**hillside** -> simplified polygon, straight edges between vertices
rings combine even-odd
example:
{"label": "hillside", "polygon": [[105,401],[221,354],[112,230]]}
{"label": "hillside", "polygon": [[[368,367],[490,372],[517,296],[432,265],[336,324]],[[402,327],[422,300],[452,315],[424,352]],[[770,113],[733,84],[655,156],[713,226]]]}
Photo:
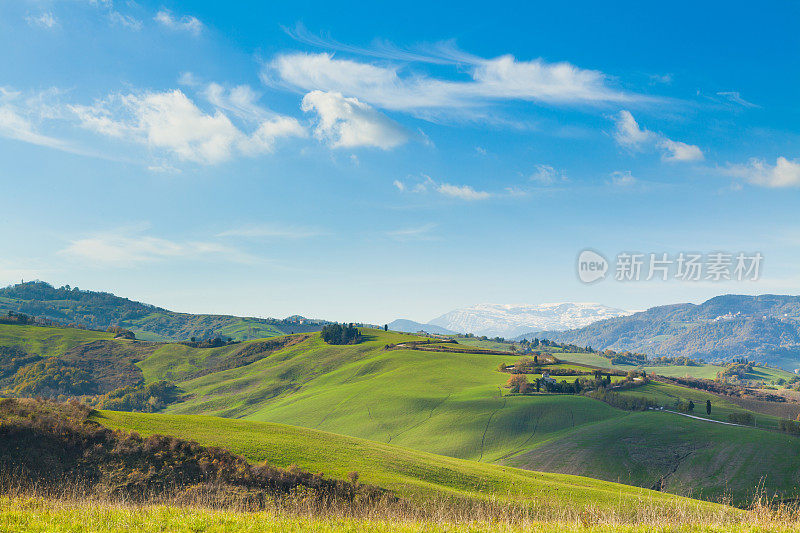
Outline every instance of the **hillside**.
{"label": "hillside", "polygon": [[[724,435],[708,422],[655,411],[637,413],[622,410],[590,397],[572,394],[511,394],[504,386],[510,375],[497,370],[500,363],[515,364],[519,356],[502,352],[502,342],[484,348],[453,343],[415,348],[421,337],[363,328],[363,343],[337,346],[326,344],[319,334],[292,335],[209,348],[170,343],[151,343],[111,338],[111,334],[65,328],[0,325],[0,341],[11,356],[0,355],[11,367],[4,383],[13,390],[54,392],[61,395],[107,394],[99,399],[116,409],[158,411],[174,414],[209,415],[296,426],[369,440],[377,443],[484,463],[510,464],[565,473],[582,473],[596,478],[629,483],[649,488],[660,484],[662,479],[676,479],[663,487],[669,491],[719,498],[721,486],[736,503],[747,503],[762,477],[770,491],[791,496],[798,481],[793,457],[800,456],[800,439],[772,431],[728,427]],[[652,384],[629,391],[636,397],[651,394],[658,404],[672,408],[673,401],[693,399],[699,406],[710,396],[715,407],[712,417],[724,422],[728,414],[745,410],[722,398],[675,385],[664,394]],[[721,469],[706,477],[682,476],[683,468],[711,455],[744,464],[737,469]],[[26,365],[14,372],[14,361],[33,356],[59,362],[49,380],[20,381],[19,375],[37,377]],[[43,383],[54,387],[53,377],[65,375],[63,369],[78,373],[86,390],[25,388]],[[590,374],[595,371],[578,363],[555,364],[549,369]],[[778,417],[756,414],[756,424],[777,429]],[[674,373],[706,372],[705,367],[686,366],[669,369]],[[640,442],[636,437],[641,428],[650,428],[649,441]],[[559,353],[558,357],[577,359],[595,355]],[[645,451],[651,447],[662,451],[657,462]],[[222,439],[231,432],[217,428],[212,432]],[[625,460],[612,459],[615,453],[627,453]],[[127,386],[116,393],[108,389],[123,385]],[[753,446],[756,434],[761,446]]]}
{"label": "hillside", "polygon": [[753,296],[727,295],[713,298],[699,305],[683,304],[656,307],[628,316],[604,320],[579,329],[528,333],[522,337],[528,338],[539,337],[599,349],[626,350],[645,353],[651,356],[683,356],[711,361],[722,361],[743,357],[776,365],[791,370],[800,366],[800,297],[769,295]]}
{"label": "hillside", "polygon": [[[519,504],[539,502],[545,505],[585,507],[590,504],[604,510],[635,507],[642,500],[653,506],[677,504],[676,496],[578,476],[544,473],[447,457],[396,446],[324,432],[284,425],[209,417],[131,413],[101,412],[94,418],[106,427],[134,431],[144,436],[155,434],[168,434],[196,441],[202,445],[223,447],[256,463],[267,462],[278,467],[297,465],[308,471],[325,473],[327,477],[343,478],[352,470],[359,472],[360,479],[367,483],[387,488],[399,495],[419,500],[447,496],[485,499],[495,497]],[[681,499],[681,505],[693,505],[710,510],[715,507],[707,503]],[[542,494],[559,494],[557,498],[541,499]]]}
{"label": "hillside", "polygon": [[293,333],[317,331],[327,322],[294,316],[283,320],[254,318],[219,315],[179,313],[113,295],[109,293],[81,290],[67,286],[56,288],[44,282],[34,281],[15,285],[0,289],[0,316],[10,311],[48,319],[63,324],[78,324],[94,329],[102,330],[114,325],[129,329],[141,340],[160,341],[187,340],[191,338],[206,339],[220,336],[240,340],[263,338]]}

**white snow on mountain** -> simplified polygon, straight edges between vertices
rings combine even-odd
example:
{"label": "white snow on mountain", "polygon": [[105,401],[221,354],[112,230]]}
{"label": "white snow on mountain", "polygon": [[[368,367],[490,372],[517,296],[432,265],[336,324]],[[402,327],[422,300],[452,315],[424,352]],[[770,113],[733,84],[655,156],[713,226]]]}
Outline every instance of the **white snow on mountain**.
{"label": "white snow on mountain", "polygon": [[470,307],[453,310],[428,322],[460,333],[472,333],[479,336],[484,335],[491,337],[499,336],[509,338],[536,331],[553,330],[564,330],[582,327],[600,320],[633,314],[632,312],[595,303],[545,303],[537,305],[480,304]]}

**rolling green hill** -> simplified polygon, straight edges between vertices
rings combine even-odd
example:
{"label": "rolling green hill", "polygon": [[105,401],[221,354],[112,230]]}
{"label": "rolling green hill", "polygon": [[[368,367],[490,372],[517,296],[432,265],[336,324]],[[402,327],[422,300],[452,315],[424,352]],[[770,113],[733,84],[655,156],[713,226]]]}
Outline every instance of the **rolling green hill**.
{"label": "rolling green hill", "polygon": [[63,324],[80,324],[91,328],[104,330],[109,326],[117,325],[132,330],[140,340],[165,342],[194,338],[206,339],[221,336],[239,340],[264,338],[293,333],[317,331],[327,322],[296,317],[284,319],[265,319],[224,315],[178,313],[154,306],[119,297],[109,293],[81,290],[67,286],[56,288],[44,282],[36,281],[0,288],[0,316],[10,311],[48,319]]}
{"label": "rolling green hill", "polygon": [[[800,439],[771,431],[734,427],[657,412],[631,413],[585,396],[550,394],[512,395],[503,386],[509,375],[496,371],[499,363],[513,363],[517,356],[480,353],[454,353],[417,350],[396,345],[420,339],[406,334],[365,329],[363,343],[337,346],[325,344],[319,334],[301,334],[244,342],[216,348],[199,348],[178,344],[112,340],[109,334],[77,329],[0,325],[0,342],[50,357],[57,356],[76,365],[89,356],[95,365],[103,362],[103,352],[119,361],[129,354],[124,378],[129,379],[133,368],[148,385],[165,379],[176,382],[183,399],[166,407],[168,414],[207,415],[292,425],[465,460],[514,465],[565,473],[584,473],[600,479],[617,480],[646,487],[661,486],[679,494],[728,495],[737,503],[746,503],[763,475],[769,491],[791,496],[798,481],[791,457],[800,455]],[[652,383],[622,395],[647,396],[669,407],[675,399],[693,399],[702,413],[707,396],[713,398],[712,418],[725,419],[728,413],[744,410],[720,397],[675,385]],[[743,467],[716,469],[706,477],[686,474],[713,457],[747,462]],[[777,427],[777,418],[758,415],[759,425]],[[118,382],[114,375],[104,375],[107,382]],[[757,452],[771,460],[759,462]]]}
{"label": "rolling green hill", "polygon": [[343,478],[351,471],[356,470],[364,482],[390,489],[400,495],[413,498],[440,497],[444,495],[474,498],[500,497],[509,501],[562,508],[566,506],[581,508],[592,506],[603,510],[626,509],[632,513],[637,506],[664,506],[677,505],[723,511],[710,503],[684,499],[658,492],[571,475],[543,473],[446,457],[386,444],[313,430],[283,425],[203,416],[184,416],[134,413],[101,412],[94,419],[109,428],[135,431],[144,436],[155,434],[169,434],[196,441],[203,445],[223,447],[254,462],[266,461],[275,466],[288,467],[293,464],[313,472],[322,472],[327,476]]}

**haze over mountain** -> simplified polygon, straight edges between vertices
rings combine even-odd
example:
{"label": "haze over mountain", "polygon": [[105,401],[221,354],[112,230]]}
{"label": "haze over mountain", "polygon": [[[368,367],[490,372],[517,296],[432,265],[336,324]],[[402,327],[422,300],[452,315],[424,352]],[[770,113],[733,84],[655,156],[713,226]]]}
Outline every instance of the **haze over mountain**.
{"label": "haze over mountain", "polygon": [[526,338],[541,337],[598,349],[627,350],[645,353],[652,356],[684,356],[712,361],[744,357],[757,361],[775,364],[791,370],[800,366],[800,296],[778,295],[723,295],[711,299],[699,305],[688,303],[655,307],[632,315],[608,319],[579,328],[566,331],[535,331],[522,336]]}
{"label": "haze over mountain", "polygon": [[545,303],[536,305],[524,304],[480,304],[469,307],[456,309],[440,316],[424,324],[411,321],[394,321],[392,325],[401,326],[400,322],[410,322],[409,326],[416,329],[398,329],[402,331],[416,331],[423,329],[431,333],[438,333],[431,328],[438,327],[447,331],[495,337],[513,337],[535,330],[562,330],[581,327],[603,319],[627,315],[632,312],[593,303]]}

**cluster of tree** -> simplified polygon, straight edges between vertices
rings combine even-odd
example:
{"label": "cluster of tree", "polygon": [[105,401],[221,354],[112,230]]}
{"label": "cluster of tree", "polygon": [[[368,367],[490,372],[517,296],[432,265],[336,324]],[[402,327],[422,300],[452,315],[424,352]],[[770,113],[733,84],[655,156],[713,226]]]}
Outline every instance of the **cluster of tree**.
{"label": "cluster of tree", "polygon": [[734,412],[729,414],[727,418],[729,422],[742,425],[753,426],[755,425],[755,418],[753,414],[748,412]]}
{"label": "cluster of tree", "polygon": [[322,338],[327,344],[338,345],[355,344],[361,341],[362,337],[357,327],[356,328],[352,323],[345,325],[336,323],[324,326],[321,331]]}
{"label": "cluster of tree", "polygon": [[183,391],[172,382],[164,381],[159,381],[145,386],[141,384],[119,388],[95,399],[93,405],[100,409],[134,412],[146,412],[150,413],[160,411],[168,405],[179,400]]}
{"label": "cluster of tree", "polygon": [[740,359],[739,360],[735,360],[725,366],[725,368],[717,374],[717,378],[721,380],[728,378],[746,379],[746,375],[753,372],[754,362]]}
{"label": "cluster of tree", "polygon": [[[573,381],[561,380],[560,382],[548,379],[540,378],[530,381],[524,373],[513,373],[505,385],[512,392],[523,394],[534,392],[542,392],[568,394],[579,394],[593,390],[606,390],[612,387],[611,375],[596,370],[591,378],[578,377]],[[629,388],[637,384],[645,384],[648,380],[644,372],[631,371],[624,378],[612,386],[617,389]]]}
{"label": "cluster of tree", "polygon": [[643,411],[657,407],[656,402],[651,399],[644,397],[624,395],[602,388],[586,392],[586,396],[602,401],[614,407],[625,410],[634,411]]}
{"label": "cluster of tree", "polygon": [[136,338],[134,332],[128,329],[123,328],[119,326],[110,326],[105,330],[108,332],[113,333],[115,338],[120,338],[133,340]]}
{"label": "cluster of tree", "polygon": [[14,378],[12,393],[18,396],[41,396],[48,397],[88,395],[97,393],[97,385],[91,374],[67,362],[55,357],[51,357],[26,366],[17,371]]}
{"label": "cluster of tree", "polygon": [[217,336],[212,338],[198,340],[196,337],[191,337],[190,341],[187,341],[180,343],[194,348],[216,348],[239,343],[230,337]]}
{"label": "cluster of tree", "polygon": [[531,351],[541,347],[541,348],[552,351],[555,350],[572,353],[594,353],[595,351],[589,346],[580,346],[570,343],[560,343],[544,338],[543,339],[535,338],[530,340],[523,338],[520,342],[523,348],[523,351]]}
{"label": "cluster of tree", "polygon": [[41,356],[29,354],[17,347],[4,346],[0,346],[0,389],[8,386],[13,382],[13,378],[20,369],[43,359]]}

